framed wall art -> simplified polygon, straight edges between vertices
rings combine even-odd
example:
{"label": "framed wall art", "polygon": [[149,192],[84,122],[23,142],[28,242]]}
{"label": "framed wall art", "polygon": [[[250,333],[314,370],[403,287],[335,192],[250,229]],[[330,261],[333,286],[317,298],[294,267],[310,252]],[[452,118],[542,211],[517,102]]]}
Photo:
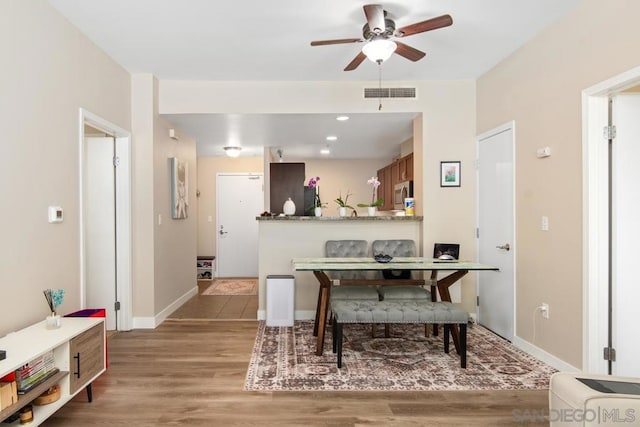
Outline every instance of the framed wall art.
{"label": "framed wall art", "polygon": [[440,185],[442,187],[460,187],[461,167],[461,161],[442,161],[440,169],[441,180]]}
{"label": "framed wall art", "polygon": [[172,215],[172,219],[186,219],[188,216],[188,163],[175,157],[170,159],[171,169],[171,193]]}

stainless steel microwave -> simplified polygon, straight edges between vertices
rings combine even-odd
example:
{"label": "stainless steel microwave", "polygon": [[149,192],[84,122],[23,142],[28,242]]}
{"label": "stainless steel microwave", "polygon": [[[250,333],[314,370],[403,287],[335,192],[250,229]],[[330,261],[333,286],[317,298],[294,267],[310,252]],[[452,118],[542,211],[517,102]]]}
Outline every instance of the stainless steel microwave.
{"label": "stainless steel microwave", "polygon": [[393,197],[393,209],[400,210],[404,209],[404,199],[409,197],[413,197],[413,181],[406,181],[395,184],[394,188]]}

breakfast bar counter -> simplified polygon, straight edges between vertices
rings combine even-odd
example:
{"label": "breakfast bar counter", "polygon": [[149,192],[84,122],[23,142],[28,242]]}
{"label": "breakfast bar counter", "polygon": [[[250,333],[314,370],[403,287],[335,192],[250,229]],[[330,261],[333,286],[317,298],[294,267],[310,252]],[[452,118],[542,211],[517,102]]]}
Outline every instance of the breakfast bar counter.
{"label": "breakfast bar counter", "polygon": [[258,317],[263,320],[266,316],[266,276],[271,275],[293,275],[295,279],[295,319],[314,319],[315,317],[319,284],[311,271],[293,271],[291,263],[292,258],[325,257],[325,241],[330,240],[364,240],[371,244],[374,240],[409,239],[414,240],[418,249],[418,256],[422,256],[422,233],[423,216],[393,216],[380,214],[376,216],[341,217],[335,216],[273,216],[257,217],[259,228],[259,268],[259,306]]}

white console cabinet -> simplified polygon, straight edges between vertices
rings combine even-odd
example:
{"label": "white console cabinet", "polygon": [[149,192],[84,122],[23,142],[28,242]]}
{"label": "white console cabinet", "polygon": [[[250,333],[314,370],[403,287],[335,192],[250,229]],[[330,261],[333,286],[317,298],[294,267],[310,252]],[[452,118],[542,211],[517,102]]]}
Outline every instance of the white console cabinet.
{"label": "white console cabinet", "polygon": [[[53,385],[58,384],[61,389],[61,397],[56,401],[46,405],[33,405],[34,420],[30,425],[39,425],[106,370],[106,350],[104,318],[86,317],[63,317],[61,327],[57,329],[46,329],[45,320],[24,329],[11,333],[0,339],[0,349],[6,351],[6,359],[0,361],[0,378],[8,374],[43,354],[53,350],[55,365],[60,371],[55,375],[25,394],[18,396],[18,402],[0,412],[0,421],[4,420],[27,405]],[[19,425],[19,421],[16,421],[10,425]]]}

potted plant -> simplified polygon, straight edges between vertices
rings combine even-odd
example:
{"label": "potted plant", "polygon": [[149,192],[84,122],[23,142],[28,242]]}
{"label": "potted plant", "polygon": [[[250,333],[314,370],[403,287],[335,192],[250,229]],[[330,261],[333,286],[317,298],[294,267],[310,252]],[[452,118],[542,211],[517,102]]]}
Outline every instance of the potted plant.
{"label": "potted plant", "polygon": [[380,182],[377,177],[372,177],[366,182],[372,186],[372,196],[371,203],[367,204],[360,203],[356,206],[361,207],[367,207],[367,211],[369,216],[375,216],[377,207],[381,206],[385,203],[383,198],[376,198],[377,189],[380,185]]}
{"label": "potted plant", "polygon": [[351,206],[347,204],[348,198],[351,194],[350,195],[349,190],[347,190],[347,193],[343,201],[343,198],[342,200],[341,191],[339,196],[335,201],[338,205],[339,206],[338,211],[340,217],[344,217],[347,216],[347,208],[351,209],[355,209]]}
{"label": "potted plant", "polygon": [[322,214],[322,207],[326,205],[322,203],[319,194],[319,187],[317,183],[320,179],[320,177],[311,177],[308,183],[308,188],[315,189],[314,202],[312,206],[307,210],[314,209],[314,213],[316,217],[320,217]]}

